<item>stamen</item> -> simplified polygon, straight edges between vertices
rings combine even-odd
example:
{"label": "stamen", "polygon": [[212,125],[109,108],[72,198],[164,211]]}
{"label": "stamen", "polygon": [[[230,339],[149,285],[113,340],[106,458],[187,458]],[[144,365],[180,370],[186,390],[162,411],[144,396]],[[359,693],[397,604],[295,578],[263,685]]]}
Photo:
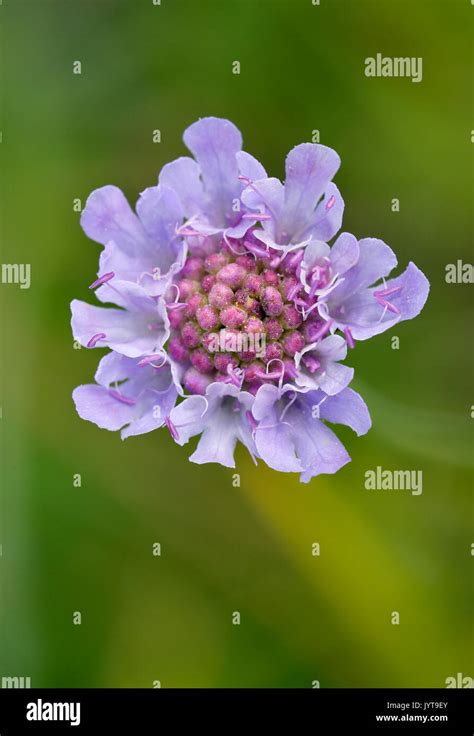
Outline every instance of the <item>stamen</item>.
{"label": "stamen", "polygon": [[185,228],[184,226],[178,229],[177,228],[176,233],[181,236],[200,236],[202,233],[199,232],[190,228]]}
{"label": "stamen", "polygon": [[387,309],[397,315],[400,315],[401,313],[400,309],[396,306],[386,300],[379,295],[374,292],[374,296],[377,302],[387,310]]}
{"label": "stamen", "polygon": [[334,205],[336,200],[334,195],[332,195],[325,206],[327,210],[331,209]]}
{"label": "stamen", "polygon": [[176,427],[171,420],[169,414],[165,419],[165,424],[167,427],[172,437],[175,441],[179,441],[179,434]]}
{"label": "stamen", "polygon": [[311,374],[315,373],[320,367],[320,363],[317,359],[310,355],[305,355],[302,362]]}
{"label": "stamen", "polygon": [[242,219],[251,219],[261,221],[266,221],[272,219],[272,216],[268,214],[262,214],[256,213],[254,214],[250,213],[246,213],[242,215]]}
{"label": "stamen", "polygon": [[401,291],[403,287],[399,286],[398,287],[384,288],[384,290],[375,291],[374,294],[375,297],[382,297],[384,298],[392,295]]}
{"label": "stamen", "polygon": [[302,287],[303,286],[299,283],[295,283],[290,289],[287,296],[288,301],[293,301],[293,300]]}
{"label": "stamen", "polygon": [[94,335],[93,335],[88,342],[87,345],[88,348],[93,348],[99,340],[102,340],[106,338],[106,334],[104,333],[98,333]]}
{"label": "stamen", "polygon": [[94,289],[106,283],[116,276],[114,272],[108,272],[93,282],[89,287],[89,289]]}
{"label": "stamen", "polygon": [[[155,368],[160,369],[166,362],[166,355],[156,353],[151,355],[146,356],[140,360],[137,364],[137,366],[141,367],[145,366],[150,365]],[[162,358],[162,362],[158,365],[153,362],[158,358]]]}
{"label": "stamen", "polygon": [[343,331],[346,339],[347,344],[350,349],[353,349],[355,345],[353,337],[351,331],[349,327],[345,327]]}
{"label": "stamen", "polygon": [[235,369],[231,363],[227,367],[227,373],[229,377],[230,381],[228,381],[240,389],[244,378],[244,373],[242,369]]}
{"label": "stamen", "polygon": [[334,320],[330,318],[312,337],[312,341],[317,342],[329,332],[334,322]]}
{"label": "stamen", "polygon": [[245,248],[242,250],[236,250],[234,246],[231,244],[227,235],[225,231],[223,234],[223,238],[226,244],[230,250],[238,256],[247,254],[254,255],[251,251],[246,251]]}
{"label": "stamen", "polygon": [[131,406],[136,404],[136,400],[133,399],[125,396],[118,391],[114,389],[109,389],[109,394],[114,398],[118,400],[123,403]]}
{"label": "stamen", "polygon": [[280,422],[283,420],[287,412],[294,402],[296,401],[297,397],[297,392],[294,392],[292,397],[285,408],[283,410],[280,416]]}
{"label": "stamen", "polygon": [[263,246],[249,242],[250,241],[244,241],[244,246],[248,249],[251,254],[265,258],[269,256],[268,250]]}

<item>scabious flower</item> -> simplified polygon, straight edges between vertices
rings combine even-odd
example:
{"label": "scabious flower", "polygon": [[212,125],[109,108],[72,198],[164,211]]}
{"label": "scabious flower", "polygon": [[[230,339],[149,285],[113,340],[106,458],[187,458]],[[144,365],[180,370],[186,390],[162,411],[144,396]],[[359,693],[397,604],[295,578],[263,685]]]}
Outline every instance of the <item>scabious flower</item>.
{"label": "scabious flower", "polygon": [[429,294],[428,280],[412,262],[398,278],[386,280],[397,263],[394,253],[381,239],[358,239],[344,232],[330,245],[341,226],[344,202],[333,180],[341,162],[335,152],[322,145],[303,143],[287,155],[285,183],[267,175],[262,165],[242,149],[240,131],[229,121],[205,117],[187,128],[183,139],[195,158],[182,157],[164,166],[157,185],[142,192],[134,213],[118,188],[108,186],[91,193],[81,219],[86,234],[103,245],[97,278],[91,286],[100,301],[116,307],[93,306],[75,300],[72,304],[72,328],[75,339],[87,348],[108,347],[112,351],[101,360],[94,384],[77,387],[73,395],[79,415],[105,429],[120,430],[123,438],[165,426],[180,446],[199,435],[198,447],[189,459],[196,463],[216,462],[232,468],[237,441],[246,447],[256,463],[260,459],[275,470],[299,473],[303,483],[321,473],[334,473],[351,458],[327,423],[349,425],[359,436],[370,429],[370,417],[364,401],[350,386],[355,371],[343,362],[355,344],[419,314]]}

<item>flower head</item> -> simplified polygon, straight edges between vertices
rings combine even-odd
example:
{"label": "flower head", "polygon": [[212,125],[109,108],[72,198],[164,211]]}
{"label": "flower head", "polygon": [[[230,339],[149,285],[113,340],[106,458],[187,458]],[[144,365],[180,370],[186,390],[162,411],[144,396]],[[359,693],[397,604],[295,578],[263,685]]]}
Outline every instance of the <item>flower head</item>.
{"label": "flower head", "polygon": [[329,243],[341,225],[344,203],[332,179],[341,163],[336,153],[323,145],[301,144],[287,154],[285,184],[268,176],[259,162],[243,151],[240,133],[230,121],[207,117],[188,127],[183,140],[196,158],[181,157],[162,168],[158,185],[142,192],[134,214],[118,188],[107,186],[91,194],[81,220],[87,234],[105,246],[93,288],[100,302],[110,302],[119,308],[96,307],[75,300],[72,304],[72,327],[75,338],[85,347],[109,347],[112,351],[101,360],[95,384],[76,388],[73,396],[80,416],[110,430],[122,429],[122,438],[164,426],[180,446],[196,435],[202,435],[191,459],[195,463],[215,462],[233,468],[236,442],[242,442],[255,461],[262,460],[276,470],[299,473],[303,482],[320,473],[334,473],[351,458],[326,422],[348,424],[360,435],[368,431],[371,419],[362,398],[349,387],[355,371],[343,362],[358,340],[364,340],[420,313],[430,289],[424,274],[412,263],[400,277],[385,281],[397,262],[392,250],[381,241],[342,233],[330,247]]}

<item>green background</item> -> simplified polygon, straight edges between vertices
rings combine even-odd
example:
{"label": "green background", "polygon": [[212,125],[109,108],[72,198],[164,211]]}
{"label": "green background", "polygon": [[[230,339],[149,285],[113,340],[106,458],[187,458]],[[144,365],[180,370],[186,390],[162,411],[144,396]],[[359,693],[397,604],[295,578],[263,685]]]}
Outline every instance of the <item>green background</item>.
{"label": "green background", "polygon": [[[32,686],[149,687],[158,679],[163,687],[311,687],[314,679],[324,687],[444,687],[447,676],[472,675],[472,587],[469,582],[472,534],[472,348],[469,285],[445,283],[445,264],[472,260],[472,102],[470,62],[473,7],[468,0],[322,0],[319,7],[306,0],[163,0],[159,7],[150,0],[2,0],[1,219],[2,263],[31,263],[31,289],[0,283],[2,340],[1,593],[0,676],[30,676]],[[87,287],[95,277],[100,248],[83,234],[72,201],[109,182],[121,187],[133,203],[166,162],[185,153],[181,132],[196,119],[207,114],[230,118],[242,130],[245,145],[273,175],[283,177],[286,151],[320,131],[321,142],[338,150],[343,163],[336,179],[346,202],[344,228],[359,236],[379,236],[395,249],[402,269],[413,259],[431,281],[431,295],[421,316],[356,347],[347,361],[357,369],[354,387],[364,395],[373,418],[373,429],[362,439],[338,427],[354,461],[334,476],[321,476],[304,486],[295,477],[255,466],[241,447],[236,455],[241,487],[232,486],[232,469],[189,464],[190,447],[177,447],[165,430],[125,440],[78,419],[70,395],[76,384],[91,382],[101,351],[74,350],[69,323],[71,298],[94,299]],[[423,470],[423,495],[364,490],[364,473],[376,468]],[[364,77],[364,59],[376,55],[423,57],[423,80]],[[73,611],[82,612],[82,626],[72,625]],[[232,61],[241,61],[241,75],[232,75]],[[232,611],[241,613],[241,626],[232,626]],[[400,625],[391,625],[391,611],[400,612]],[[321,556],[312,557],[312,542],[320,543]],[[161,543],[161,557],[151,555],[154,542]],[[161,144],[152,143],[154,129],[161,129]],[[82,75],[71,73],[76,60],[82,62]],[[390,210],[394,197],[400,199],[400,213]],[[400,350],[392,349],[392,335],[400,337]],[[72,485],[76,473],[82,474],[81,488]]]}

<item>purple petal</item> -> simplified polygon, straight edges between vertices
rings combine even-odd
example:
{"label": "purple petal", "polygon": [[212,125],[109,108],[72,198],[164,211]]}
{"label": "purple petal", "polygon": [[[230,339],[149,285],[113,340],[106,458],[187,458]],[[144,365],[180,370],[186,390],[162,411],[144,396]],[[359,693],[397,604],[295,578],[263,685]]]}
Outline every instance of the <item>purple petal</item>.
{"label": "purple petal", "polygon": [[317,144],[303,143],[292,149],[286,158],[285,201],[285,214],[280,229],[280,234],[285,242],[297,242],[302,240],[301,234],[306,228],[310,222],[317,204],[340,165],[340,159],[336,152],[325,146]]}
{"label": "purple petal", "polygon": [[336,185],[330,182],[325,192],[324,197],[317,206],[308,225],[302,234],[301,239],[312,238],[325,241],[331,240],[341,227],[344,209],[344,201]]}
{"label": "purple petal", "polygon": [[282,472],[301,472],[303,467],[296,451],[292,430],[288,423],[279,421],[276,411],[273,407],[270,412],[263,418],[255,433],[255,441],[258,453],[267,465],[275,470]]}
{"label": "purple petal", "polygon": [[265,384],[258,389],[252,409],[252,413],[256,420],[261,420],[271,412],[275,404],[279,399],[281,394],[278,388],[271,384]]}
{"label": "purple petal", "polygon": [[359,245],[356,238],[349,233],[344,232],[340,234],[330,251],[330,259],[333,274],[343,275],[350,269],[356,265],[359,259],[360,255]]}
{"label": "purple petal", "polygon": [[121,401],[116,398],[105,388],[98,385],[92,384],[90,385],[82,385],[76,388],[73,392],[73,399],[75,403],[78,414],[83,419],[95,423],[98,427],[112,431],[117,431],[134,419],[136,412],[136,407]]}
{"label": "purple petal", "polygon": [[308,394],[304,397],[320,406],[320,417],[333,423],[342,424],[348,426],[360,436],[367,433],[371,426],[371,418],[367,407],[361,396],[356,392],[350,388],[346,388],[336,395],[329,397],[322,401],[323,395],[321,392],[314,394]]}
{"label": "purple petal", "polygon": [[[340,335],[330,335],[315,345],[308,345],[299,353],[295,356],[296,366],[298,370],[298,375],[295,380],[297,385],[308,389],[316,389],[321,388],[326,394],[333,395],[344,389],[352,380],[355,369],[337,362],[345,359],[347,352],[347,346],[345,341]],[[321,366],[312,373],[306,369],[304,359],[306,355],[317,361]]]}
{"label": "purple petal", "polygon": [[208,420],[205,416],[208,410],[209,405],[206,399],[202,396],[195,395],[187,398],[179,404],[171,411],[170,416],[171,421],[178,431],[178,437],[177,441],[179,445],[183,445],[187,443],[191,437],[201,433]]}
{"label": "purple petal", "polygon": [[176,388],[171,383],[165,391],[158,391],[154,389],[146,389],[139,397],[138,404],[140,415],[125,428],[121,433],[122,439],[150,432],[164,425],[165,419],[169,415],[175,404],[177,396]]}
{"label": "purple petal", "polygon": [[121,190],[114,186],[107,185],[92,192],[81,215],[81,224],[88,237],[104,245],[113,240],[121,250],[130,254],[135,253],[139,250],[148,250],[150,245],[143,227],[138,218],[132,210]]}
{"label": "purple petal", "polygon": [[[373,238],[367,238],[359,241],[359,258],[356,264],[344,273],[344,280],[335,288],[330,297],[330,301],[340,303],[348,297],[357,292],[372,285],[380,279],[388,275],[397,264],[396,256],[390,247],[381,240]],[[344,241],[350,238],[349,234],[344,233]]]}
{"label": "purple petal", "polygon": [[176,235],[176,229],[182,224],[183,214],[181,205],[176,193],[167,186],[159,186],[145,189],[141,194],[136,206],[137,213],[148,235],[154,246],[156,259],[155,265],[159,267],[163,274],[168,272],[183,250],[182,240]]}
{"label": "purple petal", "polygon": [[140,372],[140,369],[137,364],[137,360],[125,356],[119,353],[113,351],[103,356],[100,361],[95,376],[95,381],[102,386],[107,387],[114,383],[121,382]]}
{"label": "purple petal", "polygon": [[[97,307],[75,300],[71,303],[72,319],[71,324],[74,337],[82,346],[97,347],[108,347],[129,357],[137,357],[155,352],[161,349],[169,334],[169,324],[164,306],[160,303],[156,304],[152,302],[152,309],[141,311],[137,309],[130,311]],[[105,336],[91,344],[91,340],[98,335]]]}
{"label": "purple petal", "polygon": [[199,165],[190,157],[181,157],[164,166],[159,177],[159,183],[167,186],[174,190],[180,199],[186,219],[189,218],[201,212],[205,205],[205,199],[203,185],[200,177],[201,173]]}
{"label": "purple petal", "polygon": [[383,287],[375,287],[371,289],[365,289],[359,293],[352,296],[343,303],[343,313],[340,304],[333,310],[329,310],[331,315],[335,318],[339,326],[346,325],[350,327],[353,337],[358,340],[364,340],[383,332],[400,321],[412,319],[420,313],[427,299],[429,291],[429,283],[425,276],[411,261],[406,270],[398,277],[385,282],[387,290],[400,288],[397,292],[387,297],[387,301],[399,312],[398,314],[384,307],[374,296],[375,292],[379,292]]}
{"label": "purple petal", "polygon": [[239,174],[236,155],[242,146],[242,140],[240,132],[230,121],[218,118],[209,117],[201,119],[187,128],[184,134],[184,142],[194,155],[200,167],[206,195],[208,199],[207,214],[213,224],[223,227],[233,225],[237,215],[232,208],[233,199],[239,196],[241,185],[238,179]]}
{"label": "purple petal", "polygon": [[240,175],[248,178],[249,180],[253,181],[267,178],[267,174],[264,168],[260,162],[250,154],[244,151],[238,151],[236,155],[239,172]]}
{"label": "purple petal", "polygon": [[335,434],[318,419],[312,408],[318,402],[314,400],[319,397],[319,392],[312,392],[305,394],[300,394],[297,401],[292,405],[287,413],[286,417],[292,428],[292,438],[296,452],[302,467],[301,481],[307,482],[314,476],[323,473],[335,473],[345,464],[350,461],[350,457],[342,444]]}

